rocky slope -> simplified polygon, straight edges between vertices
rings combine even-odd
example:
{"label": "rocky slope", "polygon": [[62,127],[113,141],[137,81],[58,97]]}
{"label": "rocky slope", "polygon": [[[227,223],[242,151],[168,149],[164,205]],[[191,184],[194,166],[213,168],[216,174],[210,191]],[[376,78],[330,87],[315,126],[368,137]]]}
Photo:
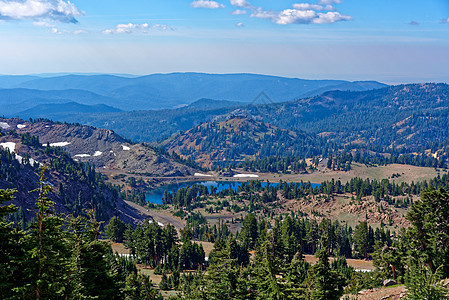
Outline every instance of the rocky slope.
{"label": "rocky slope", "polygon": [[3,131],[0,137],[0,189],[16,189],[15,198],[12,203],[20,208],[18,212],[9,217],[14,220],[21,221],[25,224],[35,216],[35,204],[39,193],[35,191],[39,186],[39,175],[42,166],[46,164],[45,183],[52,187],[52,192],[48,195],[55,203],[56,212],[74,216],[85,215],[85,209],[95,209],[97,221],[107,221],[117,214],[124,222],[137,224],[148,217],[124,202],[130,200],[136,201],[142,195],[134,193],[127,193],[121,192],[119,187],[113,186],[104,182],[103,176],[88,165],[76,162],[61,148],[45,147],[36,143],[36,139],[29,136],[24,137],[12,131],[7,132]]}
{"label": "rocky slope", "polygon": [[193,174],[194,170],[182,164],[176,162],[169,157],[156,153],[153,149],[142,144],[134,144],[110,130],[101,129],[88,126],[72,125],[47,121],[29,122],[19,119],[0,119],[0,124],[4,131],[13,130],[20,134],[28,133],[34,136],[38,136],[41,144],[61,147],[71,155],[73,159],[83,162],[87,162],[93,164],[98,168],[105,169],[117,169],[125,172],[145,174],[155,176],[180,176]]}

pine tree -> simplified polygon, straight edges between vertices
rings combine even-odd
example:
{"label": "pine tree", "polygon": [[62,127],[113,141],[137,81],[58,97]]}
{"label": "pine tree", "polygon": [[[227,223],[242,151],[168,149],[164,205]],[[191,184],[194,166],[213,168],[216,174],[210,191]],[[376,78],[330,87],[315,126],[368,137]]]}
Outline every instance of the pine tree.
{"label": "pine tree", "polygon": [[[8,223],[4,220],[5,216],[17,210],[14,205],[0,206],[0,287],[0,299],[7,299],[11,297],[18,297],[18,295],[13,289],[23,286],[23,276],[24,278],[22,261],[25,256],[23,241],[24,232],[21,231],[12,227],[12,224]],[[0,204],[6,202],[12,201],[14,196],[15,190],[0,190]]]}
{"label": "pine tree", "polygon": [[125,232],[126,228],[126,224],[122,221],[116,216],[115,216],[110,219],[110,220],[108,224],[105,228],[105,232],[108,239],[114,242],[119,243],[123,242]]}
{"label": "pine tree", "polygon": [[86,297],[97,297],[97,299],[121,299],[120,280],[117,273],[113,270],[117,268],[117,263],[110,246],[107,242],[99,241],[98,238],[100,233],[99,228],[102,223],[95,221],[95,212],[92,210],[86,210],[86,214],[88,215],[88,219],[78,217],[72,220],[71,225],[72,231],[75,236],[72,240],[76,241],[72,248],[74,251],[73,259],[76,270],[75,277],[79,285],[79,296],[82,295]]}
{"label": "pine tree", "polygon": [[255,246],[258,236],[258,230],[257,221],[254,215],[253,214],[249,214],[244,218],[241,232],[239,238],[242,242],[243,246],[248,250],[253,250]]}
{"label": "pine tree", "polygon": [[62,229],[64,219],[55,213],[53,208],[54,204],[48,196],[52,189],[49,185],[45,183],[45,167],[40,174],[39,190],[38,188],[39,195],[36,205],[36,220],[31,226],[31,233],[24,238],[28,248],[27,259],[24,272],[26,276],[24,279],[26,285],[22,290],[24,298],[43,299],[61,299],[69,296],[71,289],[69,276],[72,272],[69,259],[70,255],[70,250],[66,233]]}
{"label": "pine tree", "polygon": [[312,293],[313,299],[320,300],[330,300],[339,299],[343,293],[344,280],[340,274],[334,270],[330,268],[329,260],[328,251],[327,249],[321,249],[315,256],[320,260],[310,269],[309,276],[309,280],[313,281],[313,289]]}
{"label": "pine tree", "polygon": [[133,273],[128,275],[126,279],[126,283],[124,291],[125,299],[128,300],[163,300],[162,296],[152,287],[152,283],[149,277],[141,274],[135,274]]}
{"label": "pine tree", "polygon": [[200,299],[246,299],[251,299],[248,294],[248,290],[244,287],[247,280],[241,278],[240,270],[236,258],[231,258],[231,254],[233,241],[228,242],[228,247],[224,247],[220,250],[215,250],[213,263],[208,268],[201,290],[205,297]]}
{"label": "pine tree", "polygon": [[415,261],[410,263],[406,273],[407,299],[414,300],[439,300],[448,299],[447,290],[443,288],[441,281],[440,283],[441,275],[440,269],[433,273],[428,269],[424,267]]}
{"label": "pine tree", "polygon": [[366,221],[364,221],[359,223],[355,228],[353,236],[354,244],[356,248],[359,252],[365,259],[368,257],[368,253],[370,248],[369,241],[369,237],[368,226]]}
{"label": "pine tree", "polygon": [[449,194],[443,189],[436,190],[430,189],[422,193],[421,200],[414,203],[411,208],[406,218],[411,222],[412,226],[407,233],[407,237],[410,241],[409,247],[411,251],[412,256],[418,258],[427,265],[432,273],[435,273],[437,268],[442,265],[443,276],[449,276],[449,227],[447,226],[449,218]]}

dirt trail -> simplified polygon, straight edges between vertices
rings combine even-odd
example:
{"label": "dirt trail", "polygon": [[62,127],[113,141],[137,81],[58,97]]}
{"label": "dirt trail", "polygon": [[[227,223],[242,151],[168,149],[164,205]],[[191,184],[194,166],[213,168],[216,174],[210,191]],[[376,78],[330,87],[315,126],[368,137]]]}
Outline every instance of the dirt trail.
{"label": "dirt trail", "polygon": [[126,203],[143,214],[153,217],[154,220],[161,223],[165,225],[169,224],[174,225],[177,231],[185,227],[182,220],[169,214],[168,212],[149,210],[135,203],[129,201],[125,201]]}

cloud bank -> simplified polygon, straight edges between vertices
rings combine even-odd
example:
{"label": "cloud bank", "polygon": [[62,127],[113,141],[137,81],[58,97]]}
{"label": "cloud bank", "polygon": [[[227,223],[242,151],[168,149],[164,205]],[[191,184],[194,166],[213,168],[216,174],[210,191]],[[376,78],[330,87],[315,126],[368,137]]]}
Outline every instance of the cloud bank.
{"label": "cloud bank", "polygon": [[39,21],[48,20],[65,23],[78,23],[76,17],[83,15],[82,11],[69,1],[57,0],[0,0],[0,20],[28,20]]}

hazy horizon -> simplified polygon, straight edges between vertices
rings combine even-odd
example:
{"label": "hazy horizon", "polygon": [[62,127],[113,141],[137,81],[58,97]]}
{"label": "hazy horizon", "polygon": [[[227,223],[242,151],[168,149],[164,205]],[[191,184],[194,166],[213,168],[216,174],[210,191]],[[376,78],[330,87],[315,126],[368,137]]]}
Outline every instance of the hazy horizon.
{"label": "hazy horizon", "polygon": [[0,74],[78,73],[133,74],[143,75],[158,73],[189,72],[222,74],[239,73],[264,74],[285,77],[310,79],[373,80],[387,83],[448,82],[449,24],[449,1],[435,0],[429,2],[400,0],[394,1],[378,0],[375,4],[353,0],[278,1],[258,0],[206,0],[136,1],[125,4],[119,1],[57,0],[0,0],[0,40],[3,54],[0,58]]}
{"label": "hazy horizon", "polygon": [[443,81],[413,81],[415,80],[394,81],[388,82],[380,80],[372,79],[364,79],[366,80],[358,79],[349,79],[337,76],[335,77],[323,77],[309,78],[289,76],[285,76],[273,74],[247,73],[249,72],[231,73],[218,73],[196,72],[179,72],[173,71],[175,72],[157,73],[129,74],[111,73],[89,72],[90,73],[76,72],[68,72],[46,73],[36,73],[14,74],[0,74],[0,76],[33,76],[45,78],[65,76],[73,75],[82,76],[86,76],[107,75],[120,77],[127,78],[135,78],[148,76],[152,75],[156,75],[183,74],[187,74],[192,73],[214,75],[237,75],[241,74],[258,75],[274,77],[308,80],[338,80],[354,82],[359,81],[374,81],[390,85],[410,84],[417,83],[444,83],[448,84],[449,80]]}

